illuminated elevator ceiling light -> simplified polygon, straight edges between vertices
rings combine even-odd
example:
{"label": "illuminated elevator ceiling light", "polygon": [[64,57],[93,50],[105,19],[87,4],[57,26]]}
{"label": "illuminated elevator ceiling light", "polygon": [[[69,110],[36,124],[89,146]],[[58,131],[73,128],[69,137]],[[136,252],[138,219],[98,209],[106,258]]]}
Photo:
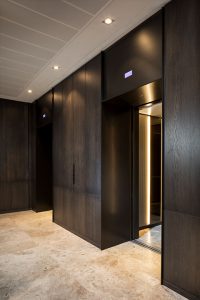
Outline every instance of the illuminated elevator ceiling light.
{"label": "illuminated elevator ceiling light", "polygon": [[139,111],[140,113],[148,115],[162,118],[162,103],[160,102],[161,103],[152,104],[150,103],[141,107]]}
{"label": "illuminated elevator ceiling light", "polygon": [[152,105],[152,103],[149,103],[145,105],[144,108],[149,107],[153,106]]}
{"label": "illuminated elevator ceiling light", "polygon": [[107,18],[102,22],[108,25],[112,24],[114,20],[108,17],[109,18]]}
{"label": "illuminated elevator ceiling light", "polygon": [[32,93],[32,90],[30,89],[29,88],[28,93]]}

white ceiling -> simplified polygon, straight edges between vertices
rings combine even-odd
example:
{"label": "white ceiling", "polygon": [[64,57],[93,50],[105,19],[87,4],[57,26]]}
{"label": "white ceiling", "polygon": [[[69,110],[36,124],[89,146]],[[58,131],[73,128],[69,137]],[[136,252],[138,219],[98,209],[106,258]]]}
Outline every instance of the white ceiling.
{"label": "white ceiling", "polygon": [[[0,98],[29,102],[32,102],[93,57],[103,50],[157,11],[170,0],[0,0]],[[112,24],[108,26],[102,22],[106,17],[110,17],[115,20]],[[61,67],[57,72],[52,69],[53,64]],[[28,88],[33,90],[32,94],[27,93]]]}

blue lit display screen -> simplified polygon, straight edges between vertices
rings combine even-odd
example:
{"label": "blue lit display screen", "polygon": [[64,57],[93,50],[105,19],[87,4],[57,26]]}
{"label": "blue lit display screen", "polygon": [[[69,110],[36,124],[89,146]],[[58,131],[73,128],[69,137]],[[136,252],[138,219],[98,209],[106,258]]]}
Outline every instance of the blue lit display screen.
{"label": "blue lit display screen", "polygon": [[133,71],[131,70],[127,72],[124,74],[124,77],[125,79],[132,76],[133,75]]}

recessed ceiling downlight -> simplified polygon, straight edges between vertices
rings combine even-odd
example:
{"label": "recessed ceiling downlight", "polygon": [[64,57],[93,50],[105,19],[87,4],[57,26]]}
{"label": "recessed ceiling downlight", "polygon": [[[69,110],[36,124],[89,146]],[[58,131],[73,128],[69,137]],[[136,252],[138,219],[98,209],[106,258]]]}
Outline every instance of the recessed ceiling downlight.
{"label": "recessed ceiling downlight", "polygon": [[61,68],[57,65],[55,65],[51,68],[54,70],[59,70]]}
{"label": "recessed ceiling downlight", "polygon": [[102,22],[108,25],[112,24],[114,20],[108,17],[109,18],[107,18]]}
{"label": "recessed ceiling downlight", "polygon": [[31,95],[32,91],[31,88],[30,90],[29,88],[28,93],[30,93]]}

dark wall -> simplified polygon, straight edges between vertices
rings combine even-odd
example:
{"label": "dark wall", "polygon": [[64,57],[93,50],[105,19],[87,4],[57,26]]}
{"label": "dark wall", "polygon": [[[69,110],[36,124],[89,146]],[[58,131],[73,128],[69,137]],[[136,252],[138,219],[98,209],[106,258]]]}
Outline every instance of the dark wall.
{"label": "dark wall", "polygon": [[[109,99],[123,94],[129,91],[132,91],[141,86],[159,79],[162,77],[162,14],[159,12],[140,25],[120,40],[110,48],[104,52],[104,99]],[[133,75],[125,79],[124,74],[132,69]]]}
{"label": "dark wall", "polygon": [[53,128],[53,199],[54,205],[53,216],[54,222],[55,222],[69,229],[74,228],[73,222],[75,222],[74,215],[74,203],[75,205],[73,194],[73,133],[73,114],[72,91],[72,77],[69,77],[54,88],[54,105]]}
{"label": "dark wall", "polygon": [[53,108],[52,110],[53,104],[53,93],[51,89],[50,91],[49,91],[36,101],[36,113],[37,113],[36,117],[37,123],[37,127],[41,127],[46,125],[52,123],[52,114]]}
{"label": "dark wall", "polygon": [[29,104],[0,99],[0,143],[1,147],[0,152],[0,212],[5,212],[19,210],[25,210],[30,208],[29,187],[29,140],[28,136],[29,128]]}
{"label": "dark wall", "polygon": [[132,122],[132,113],[131,106],[125,103],[111,103],[107,102],[103,103],[102,110],[102,247],[103,249],[131,240],[131,207],[132,209],[131,200],[131,193],[132,189],[131,176],[131,171],[132,161],[131,152],[132,148],[131,144],[132,140],[131,134]]}
{"label": "dark wall", "polygon": [[168,286],[174,289],[191,299],[200,299],[200,278],[199,274],[200,266],[200,198],[199,194],[200,180],[200,76],[199,68],[200,56],[200,20],[199,16],[200,8],[200,1],[196,0],[174,0],[167,5],[165,9],[164,71],[164,232],[163,255],[163,283]]}
{"label": "dark wall", "polygon": [[36,102],[29,104],[29,151],[29,189],[30,205],[32,209],[34,209],[36,204]]}
{"label": "dark wall", "polygon": [[32,206],[35,211],[43,211],[48,210],[53,208],[53,200],[52,181],[53,183],[52,174],[52,125],[53,103],[53,93],[51,89],[50,91],[45,94],[41,97],[34,103],[35,109],[35,114],[34,118],[35,128],[31,131],[32,137],[32,149],[34,149],[33,153],[32,160],[35,165],[34,171],[35,179],[35,188],[33,201]]}
{"label": "dark wall", "polygon": [[36,212],[49,210],[53,208],[53,198],[52,194],[53,194],[52,190],[53,190],[52,186],[53,182],[52,177],[52,123],[44,126],[37,129],[37,133],[36,156],[36,199],[34,209]]}
{"label": "dark wall", "polygon": [[100,247],[101,245],[101,56],[99,55],[62,82],[54,88],[54,110],[53,133],[53,154],[54,200],[54,221],[71,231]]}

